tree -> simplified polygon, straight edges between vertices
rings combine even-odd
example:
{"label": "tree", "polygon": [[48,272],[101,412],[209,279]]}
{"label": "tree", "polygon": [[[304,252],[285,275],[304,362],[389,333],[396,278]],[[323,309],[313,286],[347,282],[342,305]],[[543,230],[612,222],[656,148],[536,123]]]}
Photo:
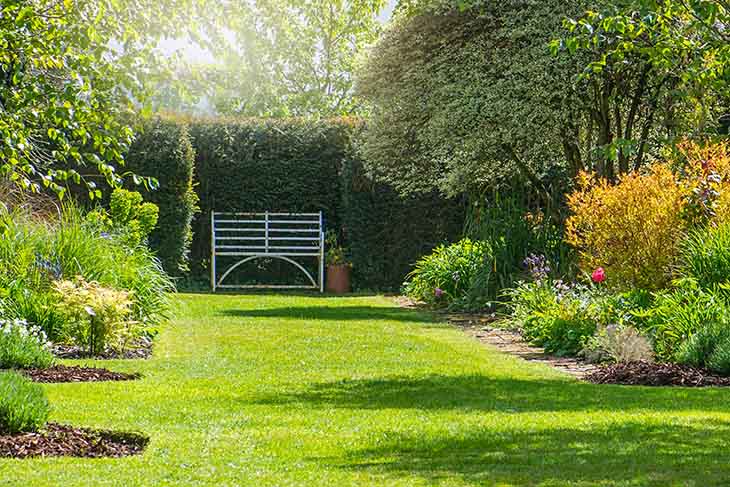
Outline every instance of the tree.
{"label": "tree", "polygon": [[237,0],[229,3],[224,14],[236,47],[221,55],[222,64],[209,70],[208,75],[214,89],[213,100],[219,112],[252,115],[331,115],[352,114],[358,107],[352,96],[352,74],[359,51],[376,40],[380,27],[377,16],[384,5],[384,0],[314,0],[306,2],[295,0]]}
{"label": "tree", "polygon": [[557,0],[505,0],[498,2],[469,2],[458,9],[453,2],[412,2],[402,4],[394,21],[371,51],[358,78],[358,92],[371,106],[363,152],[372,172],[405,192],[422,192],[437,188],[448,194],[476,192],[506,184],[517,184],[534,189],[544,199],[551,199],[550,182],[563,179],[560,175],[566,173],[565,146],[573,137],[564,124],[576,108],[570,87],[573,74],[581,64],[581,60],[565,55],[551,57],[548,43],[561,32],[561,19],[581,13],[588,3]]}
{"label": "tree", "polygon": [[119,185],[125,175],[119,171],[134,133],[129,117],[143,108],[148,97],[148,82],[161,76],[165,64],[153,49],[160,37],[182,35],[204,9],[204,0],[98,0],[91,2],[68,0],[4,0],[0,5],[0,175],[16,182],[22,187],[35,190],[48,187],[63,195],[67,183],[86,184],[92,198],[99,195],[97,176],[113,185]]}
{"label": "tree", "polygon": [[[707,134],[726,100],[730,72],[727,67],[730,60],[730,20],[727,1],[683,0],[641,0],[625,6],[613,6],[597,11],[588,11],[583,16],[565,21],[567,35],[551,44],[555,53],[561,49],[587,59],[573,86],[584,108],[579,113],[584,119],[571,119],[569,125],[577,143],[570,159],[575,168],[591,170],[609,179],[642,167],[649,155],[656,154],[664,145],[684,136]],[[583,153],[577,148],[581,141],[586,149]]]}

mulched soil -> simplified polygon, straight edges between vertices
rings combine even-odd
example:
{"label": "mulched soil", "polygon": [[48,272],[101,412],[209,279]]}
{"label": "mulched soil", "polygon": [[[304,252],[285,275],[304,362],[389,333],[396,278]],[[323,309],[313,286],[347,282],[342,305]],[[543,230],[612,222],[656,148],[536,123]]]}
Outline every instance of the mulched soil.
{"label": "mulched soil", "polygon": [[[128,349],[121,353],[114,352],[109,350],[100,355],[92,357],[96,359],[148,359],[152,354],[153,341],[148,338],[144,338],[131,345]],[[77,346],[64,345],[60,344],[54,344],[51,348],[52,353],[58,358],[67,359],[77,359],[92,358],[81,348]]]}
{"label": "mulched soil", "polygon": [[114,381],[125,381],[138,379],[142,376],[137,373],[131,374],[118,372],[114,372],[104,368],[72,366],[56,365],[45,369],[29,369],[21,370],[20,372],[35,382],[46,383],[89,382]]}
{"label": "mulched soil", "polygon": [[730,377],[719,376],[708,371],[684,365],[661,363],[636,362],[632,363],[607,365],[601,366],[583,379],[598,384],[612,384],[658,386],[675,386],[694,387],[717,386],[730,386]]}
{"label": "mulched soil", "polygon": [[148,437],[135,433],[126,433],[92,430],[53,423],[49,423],[44,430],[38,433],[23,433],[12,435],[0,435],[0,457],[20,458],[35,457],[53,457],[62,456],[96,458],[107,457],[115,458],[139,454],[143,451],[149,442]]}

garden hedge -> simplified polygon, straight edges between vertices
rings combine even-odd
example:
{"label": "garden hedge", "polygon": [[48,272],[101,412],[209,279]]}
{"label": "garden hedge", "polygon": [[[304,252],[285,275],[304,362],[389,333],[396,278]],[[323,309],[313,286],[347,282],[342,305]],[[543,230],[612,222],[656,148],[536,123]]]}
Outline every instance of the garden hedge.
{"label": "garden hedge", "polygon": [[[356,119],[344,118],[325,120],[285,119],[242,119],[210,118],[158,121],[155,125],[169,131],[177,124],[180,135],[189,127],[190,138],[195,151],[195,190],[199,198],[200,213],[192,222],[193,237],[190,253],[192,278],[201,282],[207,279],[210,249],[210,211],[243,211],[324,212],[327,228],[339,230],[353,263],[353,283],[356,289],[397,289],[415,260],[439,243],[457,237],[461,230],[464,218],[464,207],[460,202],[448,200],[436,195],[401,197],[391,187],[370,180],[355,152],[362,123]],[[134,170],[143,167],[151,170],[157,165],[163,171],[146,171],[139,174],[159,177],[162,191],[167,186],[162,173],[168,170],[172,151],[162,146],[163,155],[153,153],[160,134],[148,131],[136,145],[130,157],[132,161],[146,160],[146,165],[135,161],[129,166]],[[175,212],[164,207],[179,202],[153,197],[161,206],[161,215]],[[153,246],[170,243],[153,238]],[[292,272],[286,266],[280,272]]]}
{"label": "garden hedge", "polygon": [[193,188],[193,179],[195,164],[195,154],[185,122],[156,118],[146,122],[126,158],[126,168],[138,175],[157,178],[160,187],[151,191],[143,191],[143,186],[136,186],[132,189],[143,192],[145,199],[158,205],[160,209],[159,220],[157,227],[150,236],[150,245],[157,253],[165,269],[170,275],[178,277],[185,275],[189,270],[189,253],[193,237],[192,222],[197,209],[198,198]]}

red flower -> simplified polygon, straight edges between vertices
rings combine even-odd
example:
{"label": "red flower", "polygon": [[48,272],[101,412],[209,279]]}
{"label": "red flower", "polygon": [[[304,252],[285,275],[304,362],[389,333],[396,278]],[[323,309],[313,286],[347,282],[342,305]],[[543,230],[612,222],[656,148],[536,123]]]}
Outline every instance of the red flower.
{"label": "red flower", "polygon": [[599,283],[599,284],[605,281],[606,279],[606,275],[605,270],[601,267],[599,267],[593,271],[592,275],[592,279],[595,283]]}

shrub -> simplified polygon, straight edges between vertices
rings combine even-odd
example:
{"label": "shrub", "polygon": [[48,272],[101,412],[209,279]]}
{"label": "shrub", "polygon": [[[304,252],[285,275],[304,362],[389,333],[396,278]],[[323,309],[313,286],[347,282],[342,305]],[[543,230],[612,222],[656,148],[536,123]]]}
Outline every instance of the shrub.
{"label": "shrub", "polygon": [[653,351],[651,341],[633,326],[617,325],[609,325],[600,327],[595,335],[588,339],[581,353],[591,362],[601,362],[610,361],[620,363],[625,363],[641,361],[651,361],[653,357]]}
{"label": "shrub", "polygon": [[730,145],[726,142],[716,142],[705,144],[699,144],[693,141],[685,141],[677,145],[677,156],[674,161],[682,185],[686,188],[685,205],[683,217],[693,225],[703,225],[712,219],[716,222],[728,222],[730,217]]}
{"label": "shrub", "polygon": [[95,282],[87,282],[81,277],[77,277],[72,281],[57,281],[54,286],[59,298],[59,308],[62,314],[66,317],[69,324],[65,331],[72,342],[85,348],[87,352],[93,355],[99,355],[109,348],[116,351],[123,351],[129,342],[139,335],[139,328],[137,323],[131,320],[131,302],[129,293],[106,288]]}
{"label": "shrub", "polygon": [[0,372],[0,432],[7,434],[38,431],[47,423],[50,407],[43,388],[14,372]]}
{"label": "shrub", "polygon": [[94,226],[103,230],[107,233],[114,233],[116,237],[128,247],[133,249],[147,242],[147,238],[157,224],[159,213],[158,207],[152,203],[144,203],[141,193],[120,189],[115,189],[110,196],[109,212],[99,207],[86,215],[86,220]]}
{"label": "shrub", "polygon": [[667,287],[671,280],[671,266],[675,263],[679,242],[685,225],[681,215],[684,202],[685,191],[676,183],[674,175],[667,166],[658,164],[645,174],[634,173],[623,176],[617,184],[611,184],[605,180],[597,180],[582,174],[579,189],[568,197],[568,204],[573,213],[566,221],[566,240],[579,250],[581,268],[589,271],[599,267],[605,268],[609,277],[607,283],[616,288],[638,288],[656,290]]}
{"label": "shrub", "polygon": [[694,279],[700,287],[707,289],[730,281],[730,222],[714,227],[708,227],[692,231],[682,242],[680,246],[680,258],[679,271],[682,276]]}
{"label": "shrub", "polygon": [[0,368],[47,368],[53,363],[54,358],[49,349],[46,335],[39,326],[29,326],[24,320],[0,320]]}
{"label": "shrub", "polygon": [[464,239],[459,242],[448,246],[442,245],[438,247],[429,255],[422,258],[417,262],[413,271],[408,275],[408,279],[404,285],[404,293],[412,298],[424,301],[430,304],[446,306],[466,297],[475,282],[476,277],[491,265],[491,249],[487,243],[468,239]]}

